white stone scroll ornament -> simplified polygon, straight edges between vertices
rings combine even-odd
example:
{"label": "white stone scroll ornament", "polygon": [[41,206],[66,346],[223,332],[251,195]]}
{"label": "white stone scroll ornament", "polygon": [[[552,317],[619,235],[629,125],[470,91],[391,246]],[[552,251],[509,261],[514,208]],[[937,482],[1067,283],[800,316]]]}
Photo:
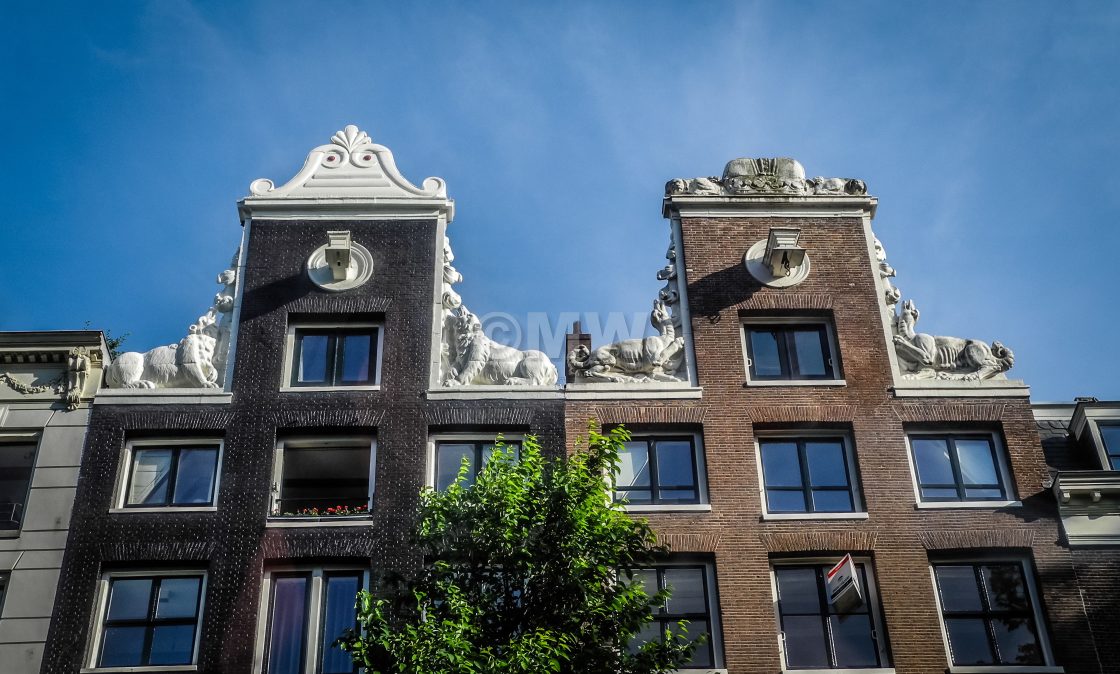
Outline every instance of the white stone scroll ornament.
{"label": "white stone scroll ornament", "polygon": [[913,300],[906,300],[896,314],[896,308],[901,298],[901,291],[890,281],[897,273],[887,262],[885,250],[881,242],[875,237],[874,242],[876,260],[884,287],[883,302],[893,317],[892,326],[893,340],[899,365],[904,379],[917,380],[924,379],[978,381],[988,379],[1007,379],[1004,373],[1014,366],[1014,353],[998,341],[994,341],[990,346],[982,341],[955,337],[937,336],[916,332],[915,327],[920,315]]}
{"label": "white stone scroll ornament", "polygon": [[192,388],[215,389],[223,387],[229,347],[231,314],[235,303],[239,250],[234,256],[231,265],[216,278],[223,287],[215,297],[212,306],[188,328],[188,334],[177,344],[157,347],[144,353],[126,352],[119,355],[105,370],[105,381],[108,388]]}
{"label": "white stone scroll ornament", "polygon": [[464,278],[452,265],[454,257],[448,238],[444,237],[442,248],[443,261],[441,310],[442,330],[440,384],[445,387],[458,387],[480,385],[519,386],[552,386],[557,383],[558,375],[556,367],[543,352],[535,350],[521,350],[494,342],[483,331],[481,321],[463,305],[461,296],[451,286]]}
{"label": "white stone scroll ornament", "polygon": [[424,180],[422,187],[417,187],[402,176],[396,166],[392,152],[385,146],[373,143],[369,135],[354,125],[349,125],[333,135],[330,143],[316,147],[309,152],[302,168],[294,177],[282,186],[276,187],[270,179],[257,179],[250,184],[250,194],[260,197],[321,198],[325,197],[400,198],[446,198],[446,184],[441,178],[431,177]]}
{"label": "white stone scroll ornament", "polygon": [[581,344],[567,355],[567,363],[576,383],[620,383],[679,382],[684,380],[685,351],[680,308],[680,291],[678,283],[675,247],[671,245],[666,254],[669,263],[657,273],[657,278],[666,282],[653,306],[650,321],[659,334],[649,337],[624,340],[592,350]]}

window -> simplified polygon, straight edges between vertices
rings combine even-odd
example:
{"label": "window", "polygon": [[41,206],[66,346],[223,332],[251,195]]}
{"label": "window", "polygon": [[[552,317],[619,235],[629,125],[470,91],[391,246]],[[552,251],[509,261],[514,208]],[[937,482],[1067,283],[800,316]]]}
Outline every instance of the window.
{"label": "window", "polygon": [[[487,439],[464,437],[446,438],[435,441],[434,479],[433,486],[438,490],[444,490],[454,484],[464,459],[468,462],[468,470],[463,486],[468,487],[473,484],[479,472],[493,454],[496,443],[494,436]],[[502,439],[504,443],[520,453],[520,441]]]}
{"label": "window", "polygon": [[372,502],[374,487],[373,473],[375,443],[368,438],[305,438],[284,440],[277,448],[272,516],[305,517],[367,516]]}
{"label": "window", "polygon": [[92,667],[152,667],[195,664],[197,654],[198,638],[205,586],[205,574],[198,572],[175,572],[158,574],[138,573],[109,574],[103,580],[103,589],[100,628],[95,635]]}
{"label": "window", "polygon": [[308,388],[372,387],[377,385],[379,380],[381,328],[374,325],[321,325],[292,326],[289,333],[290,361],[287,366],[285,385],[295,388]]}
{"label": "window", "polygon": [[30,489],[36,453],[36,445],[32,443],[20,443],[18,444],[0,444],[0,531],[18,531],[21,526]]}
{"label": "window", "polygon": [[702,461],[699,455],[696,436],[664,436],[646,437],[638,436],[627,442],[620,454],[620,472],[615,483],[615,501],[625,501],[630,505],[653,505],[698,504],[706,501],[706,494],[702,488]]}
{"label": "window", "polygon": [[6,590],[10,579],[10,575],[6,573],[0,573],[0,619],[3,615],[4,599],[6,595]]}
{"label": "window", "polygon": [[745,323],[744,328],[749,378],[756,381],[772,381],[839,380],[839,368],[834,356],[836,352],[830,324],[824,320],[786,319],[759,319]]}
{"label": "window", "polygon": [[1040,629],[1041,615],[1032,597],[1034,589],[1028,566],[1021,560],[1004,561],[949,561],[933,564],[933,574],[942,615],[944,632],[953,666],[1014,665],[1049,665],[1049,653]]}
{"label": "window", "polygon": [[189,440],[185,441],[147,441],[132,443],[126,453],[126,477],[118,505],[126,509],[166,508],[171,507],[205,508],[215,506],[222,446],[220,442]]}
{"label": "window", "polygon": [[259,640],[263,647],[257,656],[261,666],[256,670],[268,674],[349,674],[357,671],[349,654],[331,644],[347,630],[357,627],[355,600],[357,593],[368,585],[367,571],[316,567],[312,569],[289,571],[271,571],[266,576],[262,596],[265,600],[260,629],[264,632]]}
{"label": "window", "polygon": [[[630,647],[635,650],[643,643],[656,639],[661,639],[667,630],[693,641],[702,635],[707,635],[707,642],[697,646],[690,662],[685,665],[685,669],[722,667],[722,646],[714,593],[714,567],[710,564],[700,563],[662,566],[634,571],[634,579],[641,582],[651,595],[667,587],[672,587],[671,596],[664,607],[655,611],[652,621],[634,639]],[[683,632],[677,623],[682,620],[689,621]]]}
{"label": "window", "polygon": [[780,631],[780,644],[786,669],[849,669],[890,667],[873,578],[868,563],[856,562],[857,578],[863,589],[864,600],[860,606],[841,613],[830,603],[825,578],[833,564],[776,564],[773,569],[774,593]]}
{"label": "window", "polygon": [[1120,424],[1105,424],[1101,423],[1098,427],[1103,443],[1108,462],[1107,468],[1114,470],[1120,470]]}
{"label": "window", "polygon": [[1004,501],[1009,500],[1008,473],[1002,448],[992,433],[915,434],[908,435],[920,502]]}
{"label": "window", "polygon": [[766,513],[771,514],[850,513],[861,509],[856,488],[854,460],[846,437],[827,435],[761,437],[758,442],[765,496]]}

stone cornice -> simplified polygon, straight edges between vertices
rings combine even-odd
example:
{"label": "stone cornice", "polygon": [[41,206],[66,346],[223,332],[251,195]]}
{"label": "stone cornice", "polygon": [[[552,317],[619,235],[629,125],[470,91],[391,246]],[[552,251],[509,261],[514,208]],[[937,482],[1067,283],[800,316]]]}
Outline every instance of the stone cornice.
{"label": "stone cornice", "polygon": [[663,201],[662,216],[670,218],[727,217],[765,217],[770,216],[799,217],[874,217],[878,201],[876,197],[836,195],[813,196],[751,195],[715,196],[678,194],[666,196]]}

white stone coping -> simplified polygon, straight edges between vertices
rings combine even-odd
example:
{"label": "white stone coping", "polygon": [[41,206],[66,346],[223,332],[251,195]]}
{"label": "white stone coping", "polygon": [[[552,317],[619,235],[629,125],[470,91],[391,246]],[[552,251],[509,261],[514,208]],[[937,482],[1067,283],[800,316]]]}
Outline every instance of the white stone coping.
{"label": "white stone coping", "polygon": [[194,664],[190,665],[156,666],[112,667],[83,668],[79,670],[81,674],[114,674],[135,673],[182,672],[193,672],[198,671],[198,665]]}
{"label": "white stone coping", "polygon": [[527,386],[472,385],[466,386],[439,388],[428,388],[427,397],[432,400],[511,399],[560,399],[564,397],[563,391],[553,386]]}
{"label": "white stone coping", "polygon": [[772,513],[764,512],[760,518],[764,521],[797,521],[842,520],[865,520],[869,519],[869,513],[865,512],[840,512],[810,513]]}
{"label": "white stone coping", "polygon": [[627,513],[640,514],[683,513],[705,513],[713,511],[710,503],[704,503],[700,504],[650,504],[628,505],[622,507]]}
{"label": "white stone coping", "polygon": [[793,387],[816,386],[834,386],[838,387],[847,386],[846,379],[832,379],[830,380],[748,380],[744,382],[744,387]]}
{"label": "white stone coping", "polygon": [[145,514],[160,513],[158,514],[190,513],[217,512],[217,506],[163,506],[159,507],[115,507],[108,510],[109,514],[130,514],[134,513]]}
{"label": "white stone coping", "polygon": [[892,667],[886,668],[850,668],[828,669],[782,669],[783,674],[895,674],[896,670]]}
{"label": "white stone coping", "polygon": [[924,380],[908,380],[896,378],[893,387],[895,397],[1030,397],[1030,388],[1021,380],[997,380],[993,379],[977,381],[945,380],[930,379]]}
{"label": "white stone coping", "polygon": [[359,527],[372,525],[372,517],[367,515],[359,516],[327,516],[323,517],[297,516],[286,517],[282,516],[270,516],[266,523],[266,528],[297,528],[320,527]]}
{"label": "white stone coping", "polygon": [[100,388],[93,401],[93,405],[156,405],[179,404],[229,404],[232,400],[232,392],[214,389],[169,388],[155,389],[112,389]]}
{"label": "white stone coping", "polygon": [[878,201],[876,197],[865,195],[790,195],[768,194],[715,195],[675,194],[666,196],[663,201],[663,217],[671,217],[678,215],[683,218],[694,217],[767,217],[772,216],[795,217],[799,216],[814,217],[861,217],[865,215],[874,216]]}
{"label": "white stone coping", "polygon": [[443,219],[450,223],[454,216],[454,200],[445,198],[330,197],[326,198],[247,197],[239,202],[238,210],[242,220],[330,220],[420,220]]}
{"label": "white stone coping", "polygon": [[[1064,674],[1064,667],[1058,666],[1026,666],[1022,665],[982,666],[950,666],[947,671],[951,674]],[[857,670],[861,671],[876,671],[874,670]],[[830,670],[834,672],[838,670]]]}
{"label": "white stone coping", "polygon": [[601,384],[573,383],[567,384],[564,391],[567,398],[576,400],[589,399],[698,399],[702,397],[703,388],[690,386],[686,383],[666,382],[650,382],[637,384],[607,383]]}

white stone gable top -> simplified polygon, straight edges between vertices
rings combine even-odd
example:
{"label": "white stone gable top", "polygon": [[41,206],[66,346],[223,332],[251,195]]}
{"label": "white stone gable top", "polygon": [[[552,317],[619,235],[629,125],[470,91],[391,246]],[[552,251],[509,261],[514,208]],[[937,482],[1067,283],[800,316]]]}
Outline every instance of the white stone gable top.
{"label": "white stone gable top", "polygon": [[267,218],[332,217],[413,217],[431,214],[444,215],[449,222],[453,215],[453,201],[448,199],[445,180],[437,177],[428,177],[420,188],[402,176],[396,166],[392,152],[387,147],[374,143],[368,134],[354,125],[349,125],[332,136],[329,143],[313,148],[308,154],[300,171],[285,184],[277,186],[270,179],[257,179],[250,184],[250,194],[239,203],[243,217],[255,215]]}

